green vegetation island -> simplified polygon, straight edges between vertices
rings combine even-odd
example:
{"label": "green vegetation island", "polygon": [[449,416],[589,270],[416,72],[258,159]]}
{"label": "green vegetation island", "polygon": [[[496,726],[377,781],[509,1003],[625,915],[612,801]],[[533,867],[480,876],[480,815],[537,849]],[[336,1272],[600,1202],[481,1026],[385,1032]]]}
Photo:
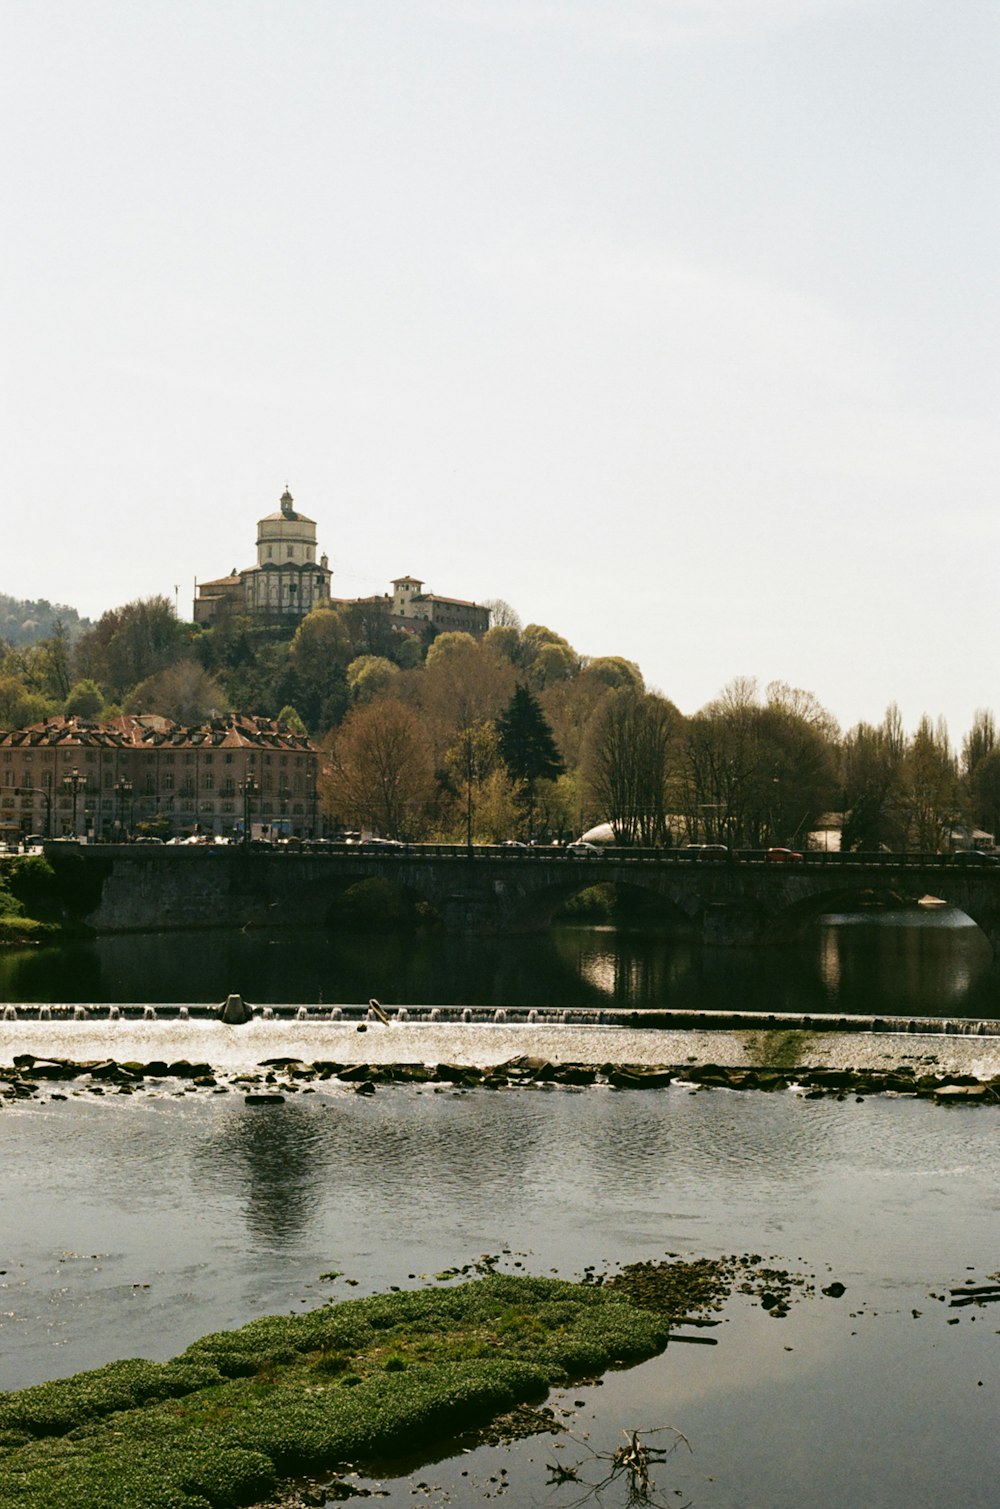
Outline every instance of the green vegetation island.
{"label": "green vegetation island", "polygon": [[[610,1368],[628,1366],[661,1352],[679,1326],[703,1324],[734,1287],[755,1295],[778,1318],[787,1312],[795,1289],[811,1285],[748,1257],[636,1264],[607,1279],[588,1270],[585,1283],[496,1273],[490,1256],[477,1265],[482,1276],[453,1287],[423,1288],[328,1304],[301,1315],[262,1317],[237,1330],[207,1335],[166,1363],[130,1359],[0,1397],[0,1502],[14,1509],[220,1509],[294,1500],[293,1485],[350,1468],[375,1469],[414,1451],[447,1450],[460,1434],[494,1426],[496,1440],[553,1428],[550,1416],[517,1412],[542,1402],[551,1387],[595,1379]],[[436,1276],[440,1282],[460,1276],[451,1270]]]}

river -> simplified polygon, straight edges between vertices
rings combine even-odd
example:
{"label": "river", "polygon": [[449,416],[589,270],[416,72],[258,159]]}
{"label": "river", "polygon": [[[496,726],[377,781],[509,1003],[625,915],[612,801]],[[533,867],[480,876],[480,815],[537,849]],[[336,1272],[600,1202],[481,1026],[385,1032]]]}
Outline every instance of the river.
{"label": "river", "polygon": [[[999,1371],[997,1307],[949,1305],[949,1289],[995,1278],[1000,1264],[1000,1144],[993,1109],[951,1111],[901,1097],[837,1100],[699,1090],[679,1084],[658,1092],[555,1088],[490,1093],[398,1086],[365,1099],[332,1082],[263,1111],[234,1094],[183,1094],[170,1082],[132,1098],[73,1093],[70,1086],[0,1112],[5,1218],[0,1238],[0,1380],[10,1389],[126,1355],[171,1356],[200,1334],[255,1317],[385,1288],[443,1281],[434,1275],[492,1254],[508,1270],[575,1275],[640,1259],[755,1252],[814,1285],[777,1321],[748,1296],[733,1297],[711,1347],[671,1345],[660,1359],[551,1400],[570,1434],[487,1448],[371,1483],[390,1505],[419,1502],[466,1508],[503,1495],[509,1504],[567,1509],[581,1501],[581,1483],[547,1487],[548,1465],[558,1460],[599,1476],[587,1452],[613,1450],[623,1428],[675,1427],[689,1441],[656,1472],[663,1501],[700,1509],[801,1509],[802,1503],[886,1509],[996,1504]],[[429,1003],[696,1005],[766,1004],[769,1010],[996,1015],[994,970],[980,934],[942,912],[831,922],[794,954],[710,953],[678,939],[568,927],[545,938],[484,945],[425,938],[346,940],[210,936],[106,939],[64,951],[9,952],[0,963],[5,1000],[217,1000],[234,988],[259,1001],[406,1000]],[[595,1503],[625,1504],[620,1483]],[[834,1279],[846,1286],[841,1299],[820,1293]]]}
{"label": "river", "polygon": [[0,1002],[217,1002],[234,992],[255,1003],[356,1003],[374,996],[386,1004],[662,1008],[868,1015],[998,1017],[1000,1001],[990,947],[980,930],[951,907],[865,913],[826,920],[794,948],[710,949],[688,938],[651,929],[571,926],[511,938],[451,937],[435,934],[206,932],[110,936],[62,947],[0,951]]}

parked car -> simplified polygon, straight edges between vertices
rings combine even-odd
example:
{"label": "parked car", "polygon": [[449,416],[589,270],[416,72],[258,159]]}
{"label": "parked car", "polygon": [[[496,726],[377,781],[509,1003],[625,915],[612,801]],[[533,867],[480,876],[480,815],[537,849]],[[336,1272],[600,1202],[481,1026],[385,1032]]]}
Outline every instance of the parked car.
{"label": "parked car", "polygon": [[802,862],[803,854],[786,847],[776,846],[767,849],[764,854],[764,861],[772,863]]}

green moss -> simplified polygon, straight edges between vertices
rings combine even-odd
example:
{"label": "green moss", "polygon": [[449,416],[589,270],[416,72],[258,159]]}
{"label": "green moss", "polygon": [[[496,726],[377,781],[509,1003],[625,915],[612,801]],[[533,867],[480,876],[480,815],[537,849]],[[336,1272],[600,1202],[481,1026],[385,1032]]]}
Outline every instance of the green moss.
{"label": "green moss", "polygon": [[761,1030],[747,1035],[743,1041],[749,1062],[759,1068],[791,1069],[798,1066],[807,1046],[814,1052],[819,1040],[816,1034],[799,1031]]}
{"label": "green moss", "polygon": [[12,1509],[135,1509],[224,1509],[260,1501],[284,1475],[332,1469],[340,1463],[388,1456],[452,1436],[544,1393],[553,1384],[656,1353],[667,1341],[667,1321],[602,1288],[547,1279],[493,1275],[458,1287],[378,1295],[299,1315],[264,1317],[236,1331],[206,1336],[165,1365],[131,1359],[64,1380],[0,1396],[0,1502]]}

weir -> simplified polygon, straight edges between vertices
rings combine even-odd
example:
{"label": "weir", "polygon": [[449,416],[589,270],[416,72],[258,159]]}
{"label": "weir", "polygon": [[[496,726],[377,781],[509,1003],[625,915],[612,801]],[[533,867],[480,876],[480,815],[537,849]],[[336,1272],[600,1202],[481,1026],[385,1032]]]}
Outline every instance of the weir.
{"label": "weir", "polygon": [[730,1068],[803,1067],[882,1071],[904,1065],[991,1080],[1000,1077],[1000,1023],[992,1020],[741,1014],[737,1012],[602,1011],[420,1006],[389,1008],[358,1004],[328,1007],[273,1005],[252,1008],[247,1020],[235,1026],[221,1019],[221,1008],[202,1004],[45,1006],[9,1004],[0,1017],[0,1064],[13,1064],[21,1055],[80,1064],[109,1060],[158,1066],[168,1076],[172,1063],[202,1064],[221,1069],[252,1069],[269,1063],[398,1064],[494,1066],[525,1057],[556,1064],[675,1066],[716,1064]]}

